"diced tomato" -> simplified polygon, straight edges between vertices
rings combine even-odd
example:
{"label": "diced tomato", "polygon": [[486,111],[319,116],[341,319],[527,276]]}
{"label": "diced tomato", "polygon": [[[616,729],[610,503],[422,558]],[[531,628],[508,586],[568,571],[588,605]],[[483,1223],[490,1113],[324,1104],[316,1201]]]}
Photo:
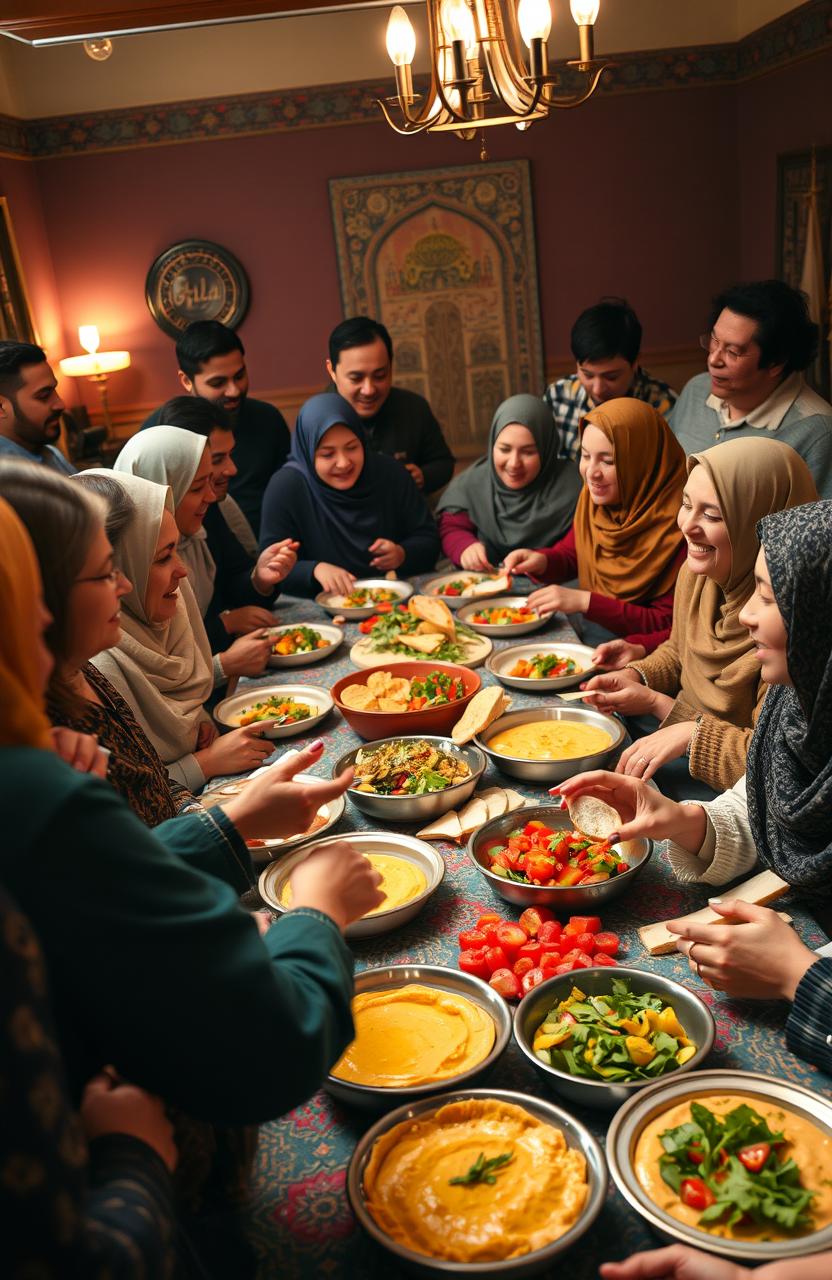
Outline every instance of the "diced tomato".
{"label": "diced tomato", "polygon": [[487,945],[486,937],[482,930],[476,928],[472,928],[460,932],[458,936],[459,946],[461,950],[480,949]]}
{"label": "diced tomato", "polygon": [[688,1148],[687,1155],[689,1161],[695,1165],[699,1165],[703,1163],[705,1156],[700,1143],[694,1143]]}
{"label": "diced tomato", "polygon": [[548,943],[556,941],[561,935],[563,931],[563,927],[559,921],[554,918],[543,923],[538,932],[538,940],[542,943]]}
{"label": "diced tomato", "polygon": [[524,993],[528,993],[545,980],[545,976],[541,968],[534,967],[523,975],[521,982],[522,989]]}
{"label": "diced tomato", "polygon": [[485,959],[486,948],[470,949],[461,951],[458,960],[458,967],[464,972],[487,980],[491,973]]}
{"label": "diced tomato", "polygon": [[538,820],[530,820],[523,829],[523,834],[528,837],[530,837],[539,830],[545,829],[544,823]]}
{"label": "diced tomato", "polygon": [[509,968],[498,970],[490,976],[489,983],[498,993],[506,999],[518,999],[521,994],[521,982]]}
{"label": "diced tomato", "polygon": [[510,853],[506,848],[496,853],[491,860],[491,867],[499,866],[505,869],[512,870],[516,867],[518,855]]}
{"label": "diced tomato", "polygon": [[617,961],[612,957],[602,952],[597,952],[592,958],[592,963],[594,967],[617,967]]}
{"label": "diced tomato", "polygon": [[737,1153],[737,1157],[749,1172],[758,1174],[765,1164],[772,1148],[769,1143],[762,1142],[740,1149]]}
{"label": "diced tomato", "polygon": [[530,957],[520,956],[515,962],[513,966],[513,971],[518,978],[522,978],[527,972],[536,967],[533,961]]}
{"label": "diced tomato", "polygon": [[563,954],[563,963],[571,962],[574,968],[580,967],[585,968],[593,967],[593,963],[592,958],[583,951],[576,948],[575,948]]}
{"label": "diced tomato", "polygon": [[575,966],[570,960],[569,962],[563,961],[555,967],[554,972],[555,975],[560,975],[574,971]]}
{"label": "diced tomato", "polygon": [[[558,873],[556,879],[557,885],[563,887],[572,887],[578,884],[584,874],[582,868],[578,867],[573,867],[567,864]],[[570,933],[569,925],[563,932]]]}
{"label": "diced tomato", "polygon": [[564,948],[562,939],[558,939],[551,942],[541,943],[541,956],[548,954],[554,954],[562,957]]}
{"label": "diced tomato", "polygon": [[599,916],[572,916],[563,931],[572,934],[577,934],[586,932],[593,933],[597,933],[601,928],[601,921]]}
{"label": "diced tomato", "polygon": [[552,913],[544,908],[529,907],[522,912],[518,923],[530,939],[536,938],[543,924],[552,920]]}
{"label": "diced tomato", "polygon": [[560,862],[566,860],[570,854],[571,846],[571,837],[567,832],[554,847],[553,852]]}
{"label": "diced tomato", "polygon": [[563,1013],[560,1019],[561,1022],[565,1024],[577,1024],[577,1019],[569,1012],[567,1011]]}
{"label": "diced tomato", "polygon": [[716,1196],[702,1179],[698,1178],[682,1179],[680,1190],[680,1196],[682,1203],[697,1211],[703,1211],[715,1202]]}
{"label": "diced tomato", "polygon": [[608,931],[599,932],[594,935],[594,942],[596,953],[603,953],[609,955],[613,955],[618,951],[620,943],[619,937],[616,933]]}
{"label": "diced tomato", "polygon": [[525,835],[511,836],[507,843],[509,850],[516,853],[527,852],[531,849],[531,842]]}
{"label": "diced tomato", "polygon": [[525,932],[519,925],[512,922],[506,922],[497,928],[497,944],[505,950],[511,962],[516,958],[520,950],[528,941]]}
{"label": "diced tomato", "polygon": [[573,944],[575,948],[589,955],[593,954],[595,947],[595,935],[588,932],[573,935]]}
{"label": "diced tomato", "polygon": [[499,944],[485,948],[485,960],[489,973],[493,973],[500,969],[511,967],[507,953]]}
{"label": "diced tomato", "polygon": [[486,913],[477,920],[476,925],[477,930],[482,931],[485,936],[487,945],[492,946],[496,945],[496,930],[498,926],[504,922],[502,917],[496,913]]}
{"label": "diced tomato", "polygon": [[556,972],[561,965],[562,958],[559,952],[555,951],[545,952],[540,956],[539,966],[547,977]]}
{"label": "diced tomato", "polygon": [[542,951],[542,943],[530,940],[525,943],[517,950],[517,959],[525,957],[531,959],[534,965],[538,965]]}
{"label": "diced tomato", "polygon": [[617,874],[623,874],[631,869],[629,864],[623,861],[617,863],[615,869]]}
{"label": "diced tomato", "polygon": [[526,858],[525,867],[526,875],[529,881],[539,884],[546,884],[552,880],[555,869],[553,861],[549,855],[538,852],[529,852]]}

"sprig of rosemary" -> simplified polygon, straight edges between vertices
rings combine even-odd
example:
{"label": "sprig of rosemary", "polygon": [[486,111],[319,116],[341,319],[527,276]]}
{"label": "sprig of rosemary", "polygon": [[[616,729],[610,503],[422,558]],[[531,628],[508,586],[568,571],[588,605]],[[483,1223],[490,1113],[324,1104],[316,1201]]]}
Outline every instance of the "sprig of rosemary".
{"label": "sprig of rosemary", "polygon": [[510,1151],[487,1160],[482,1152],[468,1170],[466,1174],[450,1179],[448,1185],[474,1185],[480,1183],[492,1185],[496,1183],[496,1173],[507,1165],[513,1158],[514,1153]]}

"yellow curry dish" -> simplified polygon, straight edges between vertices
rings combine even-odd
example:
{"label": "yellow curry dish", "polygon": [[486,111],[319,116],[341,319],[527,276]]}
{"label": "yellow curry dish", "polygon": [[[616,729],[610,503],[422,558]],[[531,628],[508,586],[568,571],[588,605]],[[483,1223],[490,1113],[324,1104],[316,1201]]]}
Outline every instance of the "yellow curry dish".
{"label": "yellow curry dish", "polygon": [[565,760],[592,755],[610,748],[613,742],[612,736],[606,731],[595,726],[576,721],[547,719],[517,725],[495,734],[487,742],[489,749],[502,755],[525,760]]}
{"label": "yellow curry dish", "polygon": [[496,1031],[492,1017],[478,1005],[462,995],[414,984],[398,988],[358,994],[351,1003],[356,1037],[332,1070],[333,1077],[350,1083],[379,1088],[408,1088],[450,1080],[472,1069],[487,1058],[494,1044]]}
{"label": "yellow curry dish", "polygon": [[481,1264],[515,1258],[542,1248],[561,1237],[579,1221],[588,1197],[587,1166],[582,1152],[568,1147],[562,1132],[515,1104],[491,1098],[472,1098],[447,1104],[423,1119],[404,1121],[381,1136],[373,1146],[362,1180],[367,1211],[393,1241],[418,1253],[442,1260]]}
{"label": "yellow curry dish", "polygon": [[[364,855],[373,867],[382,876],[380,889],[384,895],[384,901],[365,915],[371,916],[403,906],[423,893],[427,887],[427,879],[423,870],[412,861],[397,855],[380,853],[370,853]],[[291,906],[292,896],[291,884],[287,881],[282,890],[280,896],[281,905],[287,908]]]}

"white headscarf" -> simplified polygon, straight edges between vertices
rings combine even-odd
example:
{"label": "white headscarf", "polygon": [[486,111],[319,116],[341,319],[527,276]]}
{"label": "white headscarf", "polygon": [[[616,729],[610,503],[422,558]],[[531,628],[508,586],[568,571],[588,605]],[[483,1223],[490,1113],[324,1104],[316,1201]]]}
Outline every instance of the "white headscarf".
{"label": "white headscarf", "polygon": [[[136,433],[127,443],[114,463],[114,472],[131,474],[170,488],[173,495],[174,509],[178,508],[193,482],[208,443],[205,437],[183,429],[166,425],[159,425]],[[180,536],[178,551],[189,572],[189,581],[199,606],[200,612],[204,616],[213,595],[216,566],[208,548],[206,532],[202,527],[196,534]]]}

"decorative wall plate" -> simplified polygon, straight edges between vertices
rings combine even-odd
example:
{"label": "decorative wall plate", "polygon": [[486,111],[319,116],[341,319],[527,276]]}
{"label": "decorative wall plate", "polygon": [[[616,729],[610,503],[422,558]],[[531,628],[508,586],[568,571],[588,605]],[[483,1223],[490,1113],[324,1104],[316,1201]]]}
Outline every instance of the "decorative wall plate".
{"label": "decorative wall plate", "polygon": [[217,320],[233,329],[241,322],[247,310],[249,297],[248,279],[240,263],[229,251],[210,241],[193,239],[174,244],[154,261],[148,273],[145,288],[146,302],[155,322],[170,336],[176,339],[188,324],[200,320]]}

